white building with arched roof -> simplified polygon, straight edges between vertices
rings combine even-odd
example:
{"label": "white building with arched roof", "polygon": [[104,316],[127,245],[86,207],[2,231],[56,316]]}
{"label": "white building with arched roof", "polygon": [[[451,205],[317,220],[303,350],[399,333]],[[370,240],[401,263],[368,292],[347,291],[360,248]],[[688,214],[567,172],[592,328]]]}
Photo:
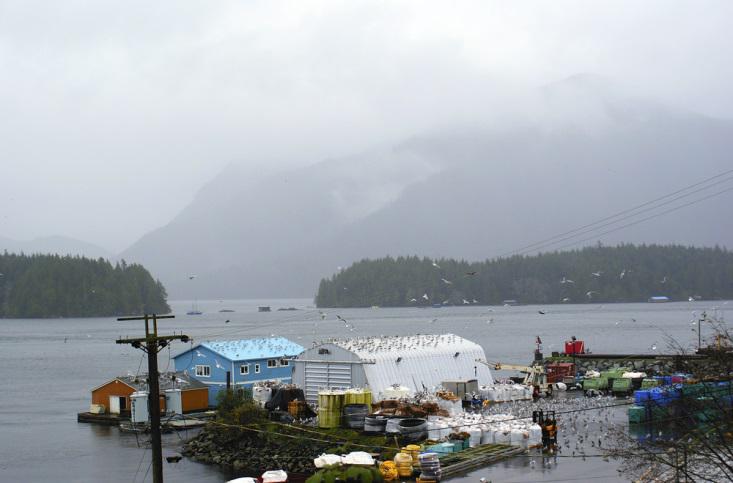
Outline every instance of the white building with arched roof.
{"label": "white building with arched roof", "polygon": [[344,339],[330,339],[317,344],[301,353],[294,361],[293,383],[304,389],[308,402],[315,402],[319,390],[329,388],[369,387],[376,401],[383,390],[395,384],[410,388],[414,392],[426,388],[431,390],[441,385],[444,381],[467,380],[477,379],[479,384],[494,384],[490,369],[483,364],[477,363],[476,359],[486,360],[483,348],[478,344],[453,334],[422,335],[422,334],[406,336],[381,336]]}

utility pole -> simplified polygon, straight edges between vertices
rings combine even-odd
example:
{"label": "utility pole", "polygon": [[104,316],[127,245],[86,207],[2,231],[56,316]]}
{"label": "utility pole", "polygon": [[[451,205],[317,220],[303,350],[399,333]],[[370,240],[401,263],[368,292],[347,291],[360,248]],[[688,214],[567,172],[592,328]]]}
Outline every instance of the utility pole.
{"label": "utility pole", "polygon": [[703,311],[701,315],[698,319],[698,353],[700,352],[701,346],[701,322],[702,322],[707,319],[707,315],[705,311]]}
{"label": "utility pole", "polygon": [[[151,441],[153,476],[153,483],[163,483],[163,478],[161,430],[160,421],[159,376],[158,372],[157,355],[160,350],[165,347],[173,340],[180,340],[185,343],[189,341],[188,335],[157,336],[157,319],[175,318],[173,315],[145,315],[141,317],[127,317],[117,318],[118,321],[145,320],[145,338],[120,339],[116,340],[116,344],[129,344],[136,348],[141,349],[148,354],[148,407],[150,418]],[[149,325],[152,320],[152,331]]]}

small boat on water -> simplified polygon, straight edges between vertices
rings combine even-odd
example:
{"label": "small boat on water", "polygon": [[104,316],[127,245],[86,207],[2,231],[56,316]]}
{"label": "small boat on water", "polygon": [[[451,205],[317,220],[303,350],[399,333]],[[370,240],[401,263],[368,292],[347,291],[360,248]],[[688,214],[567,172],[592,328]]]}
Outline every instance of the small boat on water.
{"label": "small boat on water", "polygon": [[190,310],[185,314],[190,315],[202,315],[203,311],[202,313],[199,309],[196,301],[195,300],[192,304],[191,310]]}
{"label": "small boat on water", "polygon": [[222,309],[218,311],[221,313],[229,313],[236,312],[232,309]]}
{"label": "small boat on water", "polygon": [[271,307],[269,306],[259,306],[258,308],[258,312],[269,312],[271,311]]}

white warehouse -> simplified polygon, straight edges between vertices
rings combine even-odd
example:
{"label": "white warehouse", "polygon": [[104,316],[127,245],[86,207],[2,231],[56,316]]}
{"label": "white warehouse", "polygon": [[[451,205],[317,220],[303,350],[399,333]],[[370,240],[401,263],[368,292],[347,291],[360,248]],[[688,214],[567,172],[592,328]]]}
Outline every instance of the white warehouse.
{"label": "white warehouse", "polygon": [[486,365],[477,363],[476,359],[487,360],[481,345],[452,334],[406,336],[386,336],[345,339],[329,339],[304,351],[295,360],[292,382],[304,389],[307,401],[315,403],[319,389],[345,389],[355,387],[369,388],[376,401],[381,392],[393,385],[401,385],[415,392],[425,388],[432,390],[445,381],[466,380],[476,379],[480,385],[494,383],[490,370]]}

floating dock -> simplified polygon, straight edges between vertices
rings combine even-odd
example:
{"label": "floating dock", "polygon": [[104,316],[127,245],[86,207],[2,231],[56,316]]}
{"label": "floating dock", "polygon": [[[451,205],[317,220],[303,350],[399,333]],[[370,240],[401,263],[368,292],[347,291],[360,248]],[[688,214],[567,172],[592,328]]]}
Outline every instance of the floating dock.
{"label": "floating dock", "polygon": [[521,447],[499,444],[487,444],[467,449],[459,452],[441,456],[440,458],[442,474],[443,478],[451,477],[476,469],[488,466],[500,460],[525,453],[527,450]]}

